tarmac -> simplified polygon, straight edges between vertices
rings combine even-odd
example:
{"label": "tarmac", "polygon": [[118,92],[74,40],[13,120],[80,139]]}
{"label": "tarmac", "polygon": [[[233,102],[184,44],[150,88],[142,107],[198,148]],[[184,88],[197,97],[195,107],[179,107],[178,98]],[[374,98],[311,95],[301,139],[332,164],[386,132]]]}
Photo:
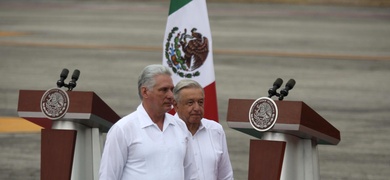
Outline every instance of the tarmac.
{"label": "tarmac", "polygon": [[[226,121],[228,99],[255,99],[265,96],[277,77],[286,81],[291,78],[296,79],[296,85],[284,100],[301,101],[306,103],[341,132],[341,141],[337,146],[325,145],[318,145],[321,180],[384,180],[390,178],[390,138],[388,134],[390,126],[390,100],[387,95],[390,91],[390,8],[375,7],[322,6],[252,3],[208,3],[208,8],[214,53],[214,63],[218,99],[219,121],[224,127],[235,179],[240,180],[247,180],[249,153],[249,142],[253,137],[229,128]],[[81,72],[75,91],[93,91],[121,116],[131,113],[139,103],[136,84],[138,74],[145,65],[162,63],[162,45],[170,1],[144,1],[140,2],[106,1],[17,0],[1,0],[0,8],[0,120],[3,127],[12,119],[17,120],[18,91],[23,89],[46,90],[55,87],[62,68],[68,68],[71,72],[78,68]],[[40,134],[39,129],[32,132],[27,131],[17,132],[0,131],[0,180],[35,180],[40,178]]]}

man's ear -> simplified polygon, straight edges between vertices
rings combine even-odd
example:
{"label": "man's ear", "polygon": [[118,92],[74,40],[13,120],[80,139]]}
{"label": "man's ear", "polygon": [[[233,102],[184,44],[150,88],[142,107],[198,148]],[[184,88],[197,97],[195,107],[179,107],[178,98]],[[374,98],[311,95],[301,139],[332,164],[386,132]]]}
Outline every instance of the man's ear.
{"label": "man's ear", "polygon": [[173,107],[175,110],[176,111],[178,107],[178,104],[176,100],[173,100],[173,104],[172,102],[173,106]]}
{"label": "man's ear", "polygon": [[142,86],[141,89],[141,94],[143,98],[148,98],[148,92],[147,94],[148,90],[145,86]]}

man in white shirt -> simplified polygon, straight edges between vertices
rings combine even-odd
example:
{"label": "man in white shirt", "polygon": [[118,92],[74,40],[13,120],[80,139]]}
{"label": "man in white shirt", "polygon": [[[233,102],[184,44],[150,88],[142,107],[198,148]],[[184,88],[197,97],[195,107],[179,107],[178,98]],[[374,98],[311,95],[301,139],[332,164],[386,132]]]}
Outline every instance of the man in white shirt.
{"label": "man in white shirt", "polygon": [[173,99],[173,95],[172,91],[174,86],[169,69],[161,65],[149,65],[143,70],[138,80],[138,92],[142,102],[138,107],[136,111],[124,117],[112,126],[107,135],[102,157],[99,174],[101,180],[128,180],[132,179],[139,180],[183,180],[198,179],[198,176],[190,142],[191,136],[184,123],[167,113],[172,107]]}
{"label": "man in white shirt", "polygon": [[188,129],[191,133],[193,138],[191,142],[194,150],[195,159],[198,169],[199,178],[203,180],[229,180],[233,179],[233,172],[228,152],[225,133],[221,125],[214,121],[203,118],[204,110],[204,91],[200,84],[193,80],[183,79],[176,85],[173,91],[175,100],[174,105],[176,113],[175,117],[183,120],[186,124]]}

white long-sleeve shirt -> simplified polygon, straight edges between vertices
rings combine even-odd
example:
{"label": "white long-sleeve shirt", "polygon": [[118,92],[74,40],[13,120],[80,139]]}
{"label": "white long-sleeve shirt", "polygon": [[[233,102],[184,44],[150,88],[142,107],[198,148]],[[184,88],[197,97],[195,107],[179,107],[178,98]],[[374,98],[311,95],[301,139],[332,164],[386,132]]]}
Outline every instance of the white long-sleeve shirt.
{"label": "white long-sleeve shirt", "polygon": [[[218,123],[214,121],[203,118],[200,126],[196,133],[192,137],[192,146],[194,151],[195,159],[198,169],[199,178],[202,180],[233,180],[233,172],[227,147],[226,136],[224,132],[223,127]],[[176,113],[175,117],[179,119],[178,115]]]}
{"label": "white long-sleeve shirt", "polygon": [[172,115],[166,114],[162,132],[158,127],[150,118],[141,104],[136,111],[124,117],[112,126],[107,135],[102,157],[99,174],[101,180],[177,180],[198,179],[197,173],[190,141],[191,135],[188,131],[184,122],[180,120],[175,119]]}

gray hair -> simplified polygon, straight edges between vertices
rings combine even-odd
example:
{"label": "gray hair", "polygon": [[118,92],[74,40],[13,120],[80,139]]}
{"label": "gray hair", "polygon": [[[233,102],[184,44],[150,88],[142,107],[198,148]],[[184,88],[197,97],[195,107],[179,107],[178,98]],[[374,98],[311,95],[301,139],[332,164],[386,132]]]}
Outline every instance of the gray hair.
{"label": "gray hair", "polygon": [[155,76],[160,75],[167,75],[171,76],[171,73],[169,69],[165,66],[157,64],[153,64],[145,67],[138,78],[138,93],[141,100],[143,99],[141,92],[141,87],[144,86],[149,90],[153,88],[154,87],[156,83],[155,78]]}
{"label": "gray hair", "polygon": [[204,92],[203,88],[199,83],[194,80],[188,79],[181,79],[176,85],[173,90],[174,98],[176,102],[179,102],[180,98],[180,96],[179,94],[182,89],[191,88],[198,88],[202,89],[202,93],[204,94]]}

